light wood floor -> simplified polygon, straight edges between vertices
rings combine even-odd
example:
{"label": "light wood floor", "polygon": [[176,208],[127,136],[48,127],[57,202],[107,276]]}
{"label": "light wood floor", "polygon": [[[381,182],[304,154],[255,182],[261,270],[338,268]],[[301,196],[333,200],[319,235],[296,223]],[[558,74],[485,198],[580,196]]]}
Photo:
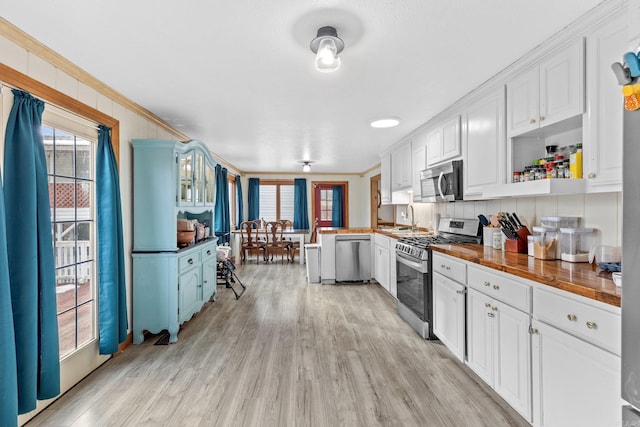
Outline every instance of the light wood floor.
{"label": "light wood floor", "polygon": [[249,288],[237,302],[229,289],[218,286],[219,297],[183,326],[176,345],[155,346],[156,336],[148,337],[143,344],[129,347],[123,354],[109,361],[30,422],[28,426],[397,426],[524,426],[528,425],[465,366],[455,360],[441,343],[423,340],[396,315],[394,300],[378,285],[306,285],[304,265],[252,265],[240,267],[237,274]]}

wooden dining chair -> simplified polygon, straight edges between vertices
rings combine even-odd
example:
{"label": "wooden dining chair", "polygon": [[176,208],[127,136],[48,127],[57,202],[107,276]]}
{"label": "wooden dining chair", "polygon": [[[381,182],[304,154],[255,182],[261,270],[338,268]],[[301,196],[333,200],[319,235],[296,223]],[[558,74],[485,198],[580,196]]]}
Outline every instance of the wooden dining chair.
{"label": "wooden dining chair", "polygon": [[241,260],[243,264],[247,258],[247,254],[256,254],[256,263],[260,263],[259,262],[261,252],[263,260],[266,259],[266,244],[258,240],[258,224],[254,221],[245,221],[240,224],[241,236]]}
{"label": "wooden dining chair", "polygon": [[[287,250],[287,260],[293,262],[294,262],[296,252],[300,253],[300,242],[296,239],[295,241],[293,238],[284,236],[284,239]],[[279,221],[282,223],[283,231],[289,230],[293,230],[293,222],[287,219]]]}
{"label": "wooden dining chair", "polygon": [[272,222],[268,222],[266,226],[266,233],[268,240],[267,247],[266,245],[267,255],[273,262],[273,256],[279,254],[280,254],[281,258],[281,262],[284,263],[284,255],[287,254],[288,259],[288,248],[286,243],[283,239],[283,230],[282,223],[278,221],[274,221]]}

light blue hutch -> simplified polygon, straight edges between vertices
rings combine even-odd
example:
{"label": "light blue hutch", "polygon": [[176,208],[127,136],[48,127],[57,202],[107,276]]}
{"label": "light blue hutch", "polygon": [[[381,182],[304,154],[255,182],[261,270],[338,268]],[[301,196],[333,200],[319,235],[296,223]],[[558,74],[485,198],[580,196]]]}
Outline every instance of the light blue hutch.
{"label": "light blue hutch", "polygon": [[198,141],[183,142],[167,140],[131,140],[133,148],[133,196],[134,200],[133,271],[133,342],[138,345],[144,341],[144,331],[156,333],[166,329],[170,333],[169,342],[176,342],[180,325],[200,310],[204,303],[215,298],[216,288],[216,238],[212,237],[179,249],[177,242],[177,218],[196,219],[210,228],[212,236],[214,228],[215,178],[214,170],[216,163],[205,145]]}

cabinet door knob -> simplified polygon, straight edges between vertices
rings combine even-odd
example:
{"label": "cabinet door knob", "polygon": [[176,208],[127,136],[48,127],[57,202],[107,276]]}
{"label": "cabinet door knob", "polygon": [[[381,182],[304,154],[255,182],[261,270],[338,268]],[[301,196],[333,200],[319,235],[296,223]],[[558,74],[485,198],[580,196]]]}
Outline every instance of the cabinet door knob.
{"label": "cabinet door knob", "polygon": [[545,117],[544,116],[540,116],[539,119],[541,121],[545,120]]}
{"label": "cabinet door knob", "polygon": [[189,264],[193,264],[193,259],[191,258],[189,258],[188,261]]}
{"label": "cabinet door knob", "polygon": [[577,316],[574,314],[567,314],[567,319],[570,321],[575,321],[577,320]]}
{"label": "cabinet door knob", "polygon": [[587,321],[586,324],[587,328],[592,329],[597,329],[597,325],[596,323],[591,321]]}
{"label": "cabinet door knob", "polygon": [[596,178],[596,174],[592,172],[587,175],[587,176],[589,179],[593,179]]}
{"label": "cabinet door knob", "polygon": [[495,290],[499,290],[500,289],[499,285],[493,285],[493,289]]}
{"label": "cabinet door knob", "polygon": [[484,286],[489,287],[490,286],[490,282],[486,281],[484,282]]}
{"label": "cabinet door knob", "polygon": [[457,290],[456,293],[459,294],[465,294],[466,292],[466,290]]}
{"label": "cabinet door knob", "polygon": [[211,251],[209,250],[208,249],[206,253],[208,254],[206,255],[211,255]]}
{"label": "cabinet door knob", "polygon": [[498,307],[494,306],[492,306],[491,309],[493,311],[498,311]]}
{"label": "cabinet door knob", "polygon": [[528,123],[533,124],[537,121],[536,120],[532,118],[531,120],[530,118],[530,122]]}
{"label": "cabinet door knob", "polygon": [[487,302],[486,304],[485,302],[485,307],[489,308],[490,306],[491,308],[491,304]]}
{"label": "cabinet door knob", "polygon": [[530,326],[529,329],[529,333],[533,335],[536,334],[540,333],[539,332],[537,329]]}
{"label": "cabinet door knob", "polygon": [[443,264],[441,264],[441,268],[443,269],[447,267]]}

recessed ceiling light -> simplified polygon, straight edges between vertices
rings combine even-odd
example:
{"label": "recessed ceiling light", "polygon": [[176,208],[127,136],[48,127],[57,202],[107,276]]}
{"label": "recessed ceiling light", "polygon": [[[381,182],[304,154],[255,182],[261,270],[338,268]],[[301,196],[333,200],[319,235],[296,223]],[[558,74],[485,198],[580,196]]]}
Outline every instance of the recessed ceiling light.
{"label": "recessed ceiling light", "polygon": [[389,117],[388,118],[384,118],[373,121],[370,124],[371,127],[378,128],[388,128],[397,126],[399,123],[399,118]]}

